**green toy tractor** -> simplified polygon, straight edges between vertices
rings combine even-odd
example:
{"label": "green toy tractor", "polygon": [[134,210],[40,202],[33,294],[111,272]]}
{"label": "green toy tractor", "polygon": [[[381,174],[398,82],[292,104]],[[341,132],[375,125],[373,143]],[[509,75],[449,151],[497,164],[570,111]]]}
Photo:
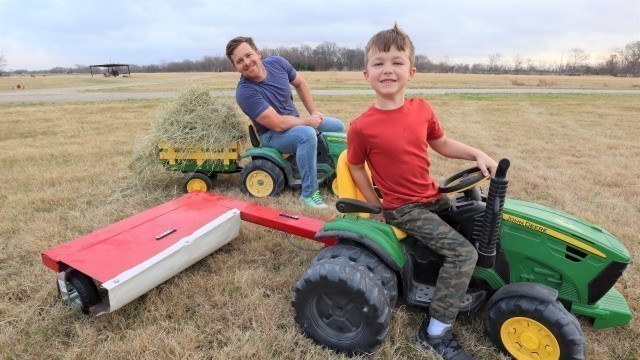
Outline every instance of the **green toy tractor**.
{"label": "green toy tractor", "polygon": [[[631,258],[627,249],[609,232],[563,212],[528,202],[506,199],[508,160],[502,159],[496,174],[491,180],[488,194],[482,194],[475,185],[485,179],[477,168],[465,170],[442,182],[440,192],[452,194],[453,205],[438,215],[475,245],[479,254],[477,265],[459,314],[470,314],[485,306],[487,310],[486,331],[496,346],[516,359],[584,359],[585,341],[580,324],[574,314],[592,318],[594,328],[621,326],[630,322],[631,314],[626,300],[613,286],[628,266]],[[394,307],[399,296],[408,305],[427,309],[431,301],[439,269],[443,261],[442,256],[389,225],[368,219],[368,214],[380,212],[379,208],[363,202],[348,173],[343,154],[338,165],[340,199],[335,206],[343,214],[328,223],[316,234],[317,238],[339,238],[338,243],[321,251],[298,282],[292,302],[296,320],[306,335],[315,341],[337,351],[349,353],[369,353],[378,349],[388,332]]]}
{"label": "green toy tractor", "polygon": [[[285,185],[295,188],[301,188],[301,176],[296,163],[295,154],[283,154],[275,149],[262,146],[254,125],[249,125],[249,132],[252,148],[245,152],[242,158],[250,157],[251,161],[243,167],[241,173],[242,189],[252,195],[257,197],[276,196],[284,189]],[[339,155],[346,149],[346,134],[331,132],[318,133],[317,149],[318,153],[317,162],[317,173],[319,185],[328,184],[336,195],[337,193],[336,166]]]}
{"label": "green toy tractor", "polygon": [[[285,185],[295,188],[301,188],[301,177],[295,159],[295,154],[283,154],[274,148],[263,147],[253,125],[249,125],[249,132],[252,148],[241,155],[242,146],[239,140],[215,149],[183,147],[165,142],[158,143],[158,157],[165,169],[173,171],[179,171],[188,175],[183,186],[183,191],[187,193],[195,191],[209,191],[218,174],[229,174],[241,172],[241,189],[256,197],[276,196],[284,189]],[[338,157],[346,148],[346,134],[333,132],[318,133],[317,177],[319,185],[326,184],[330,186],[334,194],[337,194],[336,166]],[[248,157],[252,159],[245,167],[240,166],[240,160]]]}

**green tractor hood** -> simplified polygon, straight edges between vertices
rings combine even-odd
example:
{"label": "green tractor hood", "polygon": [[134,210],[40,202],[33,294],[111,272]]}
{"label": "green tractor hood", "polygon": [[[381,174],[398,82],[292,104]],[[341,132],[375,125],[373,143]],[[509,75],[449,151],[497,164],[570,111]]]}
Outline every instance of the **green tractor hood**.
{"label": "green tractor hood", "polygon": [[511,222],[548,235],[588,253],[613,261],[627,263],[631,260],[629,252],[617,238],[607,231],[597,226],[564,212],[537,204],[511,199],[506,199],[503,215],[503,221]]}
{"label": "green tractor hood", "polygon": [[528,202],[507,199],[504,206],[500,231],[502,247],[510,265],[510,282],[536,282],[558,290],[558,297],[570,304],[570,311],[577,315],[583,315],[594,319],[593,328],[603,328],[628,324],[631,319],[631,312],[625,298],[613,287],[630,263],[630,254],[621,242],[606,230],[564,212]]}

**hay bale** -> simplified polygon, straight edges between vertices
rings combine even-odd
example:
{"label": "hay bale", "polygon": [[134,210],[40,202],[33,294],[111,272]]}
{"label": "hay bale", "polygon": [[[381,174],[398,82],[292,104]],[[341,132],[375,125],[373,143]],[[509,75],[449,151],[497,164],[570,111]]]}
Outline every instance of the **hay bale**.
{"label": "hay bale", "polygon": [[163,142],[180,148],[182,152],[194,152],[201,149],[208,152],[218,151],[237,141],[246,142],[248,121],[238,110],[234,100],[228,97],[213,97],[205,87],[200,85],[193,85],[165,104],[151,119],[148,133],[137,138],[134,150],[134,158],[130,165],[132,173],[131,181],[128,187],[153,191],[164,188],[170,183],[175,189],[177,178],[183,179],[183,175],[177,171],[165,171],[158,157],[158,144]]}
{"label": "hay bale", "polygon": [[149,137],[157,142],[164,141],[177,146],[186,146],[203,147],[209,149],[215,149],[245,138],[247,131],[245,118],[238,113],[236,104],[231,98],[223,97],[212,97],[206,87],[193,85],[174,99],[169,101],[154,118],[151,122]]}

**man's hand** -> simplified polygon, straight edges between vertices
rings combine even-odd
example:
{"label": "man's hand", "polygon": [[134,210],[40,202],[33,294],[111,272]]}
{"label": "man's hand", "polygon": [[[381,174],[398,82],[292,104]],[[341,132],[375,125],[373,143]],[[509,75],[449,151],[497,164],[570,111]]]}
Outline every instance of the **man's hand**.
{"label": "man's hand", "polygon": [[318,128],[322,123],[323,119],[322,118],[322,114],[317,112],[315,112],[307,118],[308,125],[314,128]]}

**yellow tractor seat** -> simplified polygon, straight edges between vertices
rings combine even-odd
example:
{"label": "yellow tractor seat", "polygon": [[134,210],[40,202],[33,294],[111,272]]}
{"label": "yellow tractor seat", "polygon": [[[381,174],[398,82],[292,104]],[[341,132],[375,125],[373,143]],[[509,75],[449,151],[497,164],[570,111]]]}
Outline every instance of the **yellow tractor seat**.
{"label": "yellow tractor seat", "polygon": [[[338,158],[338,163],[336,167],[337,177],[337,187],[338,197],[341,199],[352,199],[361,201],[366,203],[366,200],[355,184],[351,176],[349,168],[346,160],[347,156],[347,152],[345,149]],[[389,224],[399,241],[403,239],[407,236],[407,233]],[[370,213],[352,213],[355,215],[365,218],[370,218]],[[371,174],[367,165],[365,163],[365,169],[368,175],[370,182],[371,180]]]}

